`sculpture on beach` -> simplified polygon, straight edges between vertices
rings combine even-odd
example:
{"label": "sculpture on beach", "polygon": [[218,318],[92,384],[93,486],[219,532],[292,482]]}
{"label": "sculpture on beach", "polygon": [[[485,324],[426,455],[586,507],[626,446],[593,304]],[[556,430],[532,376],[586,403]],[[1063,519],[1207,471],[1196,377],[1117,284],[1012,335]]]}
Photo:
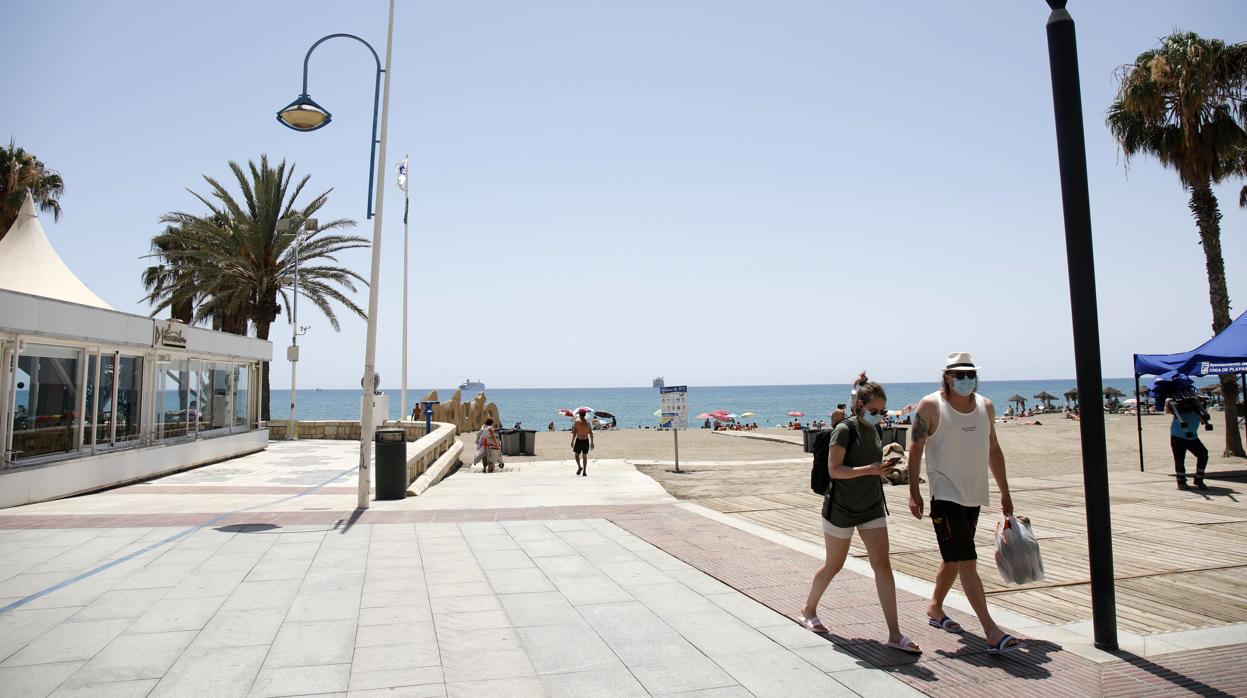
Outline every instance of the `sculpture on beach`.
{"label": "sculpture on beach", "polygon": [[421,421],[425,419],[423,405],[425,401],[437,403],[431,408],[431,417],[433,421],[448,423],[455,425],[458,433],[479,431],[486,419],[492,418],[495,424],[501,424],[500,413],[495,403],[486,403],[484,392],[478,392],[471,402],[462,402],[462,391],[458,390],[445,402],[440,401],[436,389],[428,393],[421,402],[417,402],[412,414],[412,420]]}

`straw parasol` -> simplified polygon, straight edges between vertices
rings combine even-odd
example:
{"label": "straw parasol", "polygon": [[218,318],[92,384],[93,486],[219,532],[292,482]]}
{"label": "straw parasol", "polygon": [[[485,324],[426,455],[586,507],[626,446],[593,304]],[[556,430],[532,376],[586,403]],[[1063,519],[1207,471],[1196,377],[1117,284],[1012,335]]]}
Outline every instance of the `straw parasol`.
{"label": "straw parasol", "polygon": [[1067,404],[1072,401],[1077,405],[1078,399],[1078,392],[1077,388],[1071,388],[1063,394],[1065,401],[1066,399]]}
{"label": "straw parasol", "polygon": [[1103,395],[1108,398],[1114,399],[1125,397],[1125,393],[1116,388],[1111,386],[1106,386],[1103,391]]}
{"label": "straw parasol", "polygon": [[1009,402],[1014,403],[1018,403],[1018,412],[1024,411],[1025,407],[1026,398],[1023,397],[1017,394],[1016,394],[1008,399]]}
{"label": "straw parasol", "polygon": [[1051,402],[1054,400],[1059,399],[1058,397],[1050,394],[1045,391],[1042,391],[1032,397],[1037,400],[1041,401],[1045,404],[1045,409],[1051,409]]}

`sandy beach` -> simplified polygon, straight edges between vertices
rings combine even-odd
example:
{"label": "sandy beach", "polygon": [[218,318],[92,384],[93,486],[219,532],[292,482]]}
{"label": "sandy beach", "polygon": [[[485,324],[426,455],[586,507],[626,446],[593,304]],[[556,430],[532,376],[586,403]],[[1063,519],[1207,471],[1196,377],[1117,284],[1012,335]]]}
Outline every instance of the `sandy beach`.
{"label": "sandy beach", "polygon": [[[1018,477],[1038,477],[1082,472],[1078,423],[1055,414],[1038,416],[1039,425],[1014,421],[997,424],[997,433],[1006,456],[1009,474]],[[679,433],[680,461],[694,468],[703,463],[729,464],[742,461],[779,461],[808,458],[799,445],[718,434],[697,428]],[[631,460],[646,468],[644,461],[671,461],[673,457],[673,438],[670,432],[630,429],[596,432],[592,458]],[[1106,431],[1109,469],[1115,471],[1137,470],[1139,466],[1138,439],[1135,417],[1126,415],[1106,415]],[[1172,458],[1169,446],[1169,416],[1150,415],[1143,418],[1145,467],[1148,471],[1172,472]],[[571,459],[570,433],[538,431],[535,457],[507,457],[511,461]],[[1237,469],[1247,466],[1246,460],[1220,457],[1224,442],[1220,413],[1213,413],[1214,431],[1199,433],[1211,454],[1209,469]],[[808,466],[797,462],[772,465],[779,470],[791,470],[797,475],[808,476]],[[768,434],[799,439],[800,432],[775,429],[762,429],[752,433],[758,435]],[[461,435],[467,445],[474,443],[476,434]],[[1188,458],[1188,469],[1193,468],[1193,459]]]}

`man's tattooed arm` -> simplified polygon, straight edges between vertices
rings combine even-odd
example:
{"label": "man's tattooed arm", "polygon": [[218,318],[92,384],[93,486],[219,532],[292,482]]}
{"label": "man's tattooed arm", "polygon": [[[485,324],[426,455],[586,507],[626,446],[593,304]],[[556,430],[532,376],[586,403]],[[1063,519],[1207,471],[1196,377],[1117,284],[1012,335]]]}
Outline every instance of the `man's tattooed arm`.
{"label": "man's tattooed arm", "polygon": [[911,441],[916,441],[924,439],[929,435],[929,429],[925,419],[919,411],[915,416],[913,426],[911,432]]}

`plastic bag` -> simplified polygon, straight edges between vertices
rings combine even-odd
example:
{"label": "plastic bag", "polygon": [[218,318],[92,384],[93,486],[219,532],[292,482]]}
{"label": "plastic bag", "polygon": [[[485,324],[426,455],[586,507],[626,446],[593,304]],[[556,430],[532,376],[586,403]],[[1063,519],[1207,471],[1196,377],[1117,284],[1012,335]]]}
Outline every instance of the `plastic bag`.
{"label": "plastic bag", "polygon": [[1029,518],[1010,515],[1003,518],[996,526],[995,549],[995,558],[998,570],[1007,584],[1024,584],[1044,580],[1045,576],[1038,542],[1035,536]]}

